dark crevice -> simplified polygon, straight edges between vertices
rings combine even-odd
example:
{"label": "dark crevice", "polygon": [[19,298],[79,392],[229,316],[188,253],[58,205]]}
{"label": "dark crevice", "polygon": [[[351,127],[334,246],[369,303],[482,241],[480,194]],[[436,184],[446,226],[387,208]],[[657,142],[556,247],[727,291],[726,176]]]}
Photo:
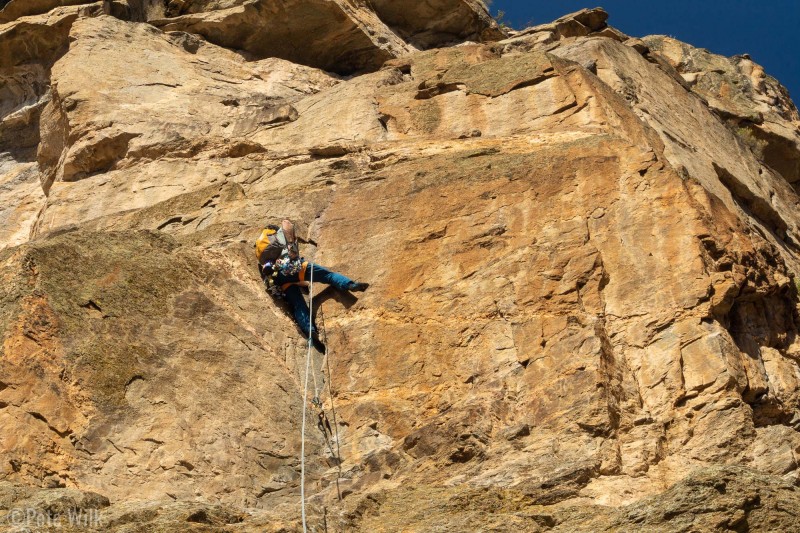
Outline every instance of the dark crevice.
{"label": "dark crevice", "polygon": [[[421,84],[417,93],[414,99],[421,100],[429,99],[449,92],[462,91],[468,94],[475,94],[491,98],[499,97],[521,89],[537,85],[551,78],[552,76],[552,70],[546,74],[529,79],[520,81],[514,85],[494,92],[476,89],[470,86],[467,82],[461,81],[457,81],[439,82],[434,85],[430,86],[425,81]],[[573,102],[563,109],[573,107],[578,104]],[[554,116],[564,109],[553,112]]]}
{"label": "dark crevice", "polygon": [[786,406],[777,398],[771,395],[766,390],[760,389],[753,390],[747,388],[742,392],[743,397],[752,410],[753,423],[756,428],[760,428],[779,425],[783,425],[798,431],[797,423],[791,424],[795,419],[794,409],[790,406]]}
{"label": "dark crevice", "polygon": [[128,380],[125,385],[126,388],[136,381],[144,381],[144,377],[140,375],[135,375]]}
{"label": "dark crevice", "polygon": [[63,438],[68,436],[74,432],[70,428],[63,431],[60,431],[51,425],[49,423],[47,419],[41,414],[37,412],[28,412],[32,417],[36,419],[41,421],[47,425],[49,429],[58,435],[58,436]]}
{"label": "dark crevice", "polygon": [[725,117],[725,122],[741,142],[753,152],[755,156],[796,188],[800,183],[800,152],[795,144],[789,139],[783,136],[775,134],[769,131],[760,123],[742,119],[736,116]]}
{"label": "dark crevice", "polygon": [[30,415],[36,419],[41,421],[47,424],[48,422],[46,418],[42,415],[40,413],[34,412],[29,412]]}
{"label": "dark crevice", "polygon": [[761,496],[757,494],[746,499],[742,509],[744,512],[744,517],[736,522],[728,525],[729,529],[739,533],[748,533],[751,531],[749,521],[750,514],[753,510],[761,507]]}
{"label": "dark crevice", "polygon": [[210,208],[215,208],[216,206],[217,200],[219,200],[220,196],[219,194],[216,194],[202,205],[201,208],[212,207]]}
{"label": "dark crevice", "polygon": [[421,87],[414,98],[418,100],[424,100],[433,98],[433,97],[448,93],[466,89],[465,85],[461,83],[441,83],[431,87]]}
{"label": "dark crevice", "polygon": [[201,509],[193,513],[187,517],[186,521],[192,523],[198,523],[203,524],[214,525],[214,521],[210,517],[205,509]]}
{"label": "dark crevice", "polygon": [[[550,75],[546,75],[535,78],[528,80],[523,81],[513,86],[505,92],[499,95],[484,95],[487,96],[493,96],[491,97],[501,96],[517,90],[537,85],[551,78],[552,76],[552,71],[550,71]],[[479,94],[484,94],[482,93],[476,93]]]}
{"label": "dark crevice", "polygon": [[[730,256],[718,253],[723,249],[707,239],[701,239],[709,256],[720,256],[716,261],[717,265],[733,263],[739,273],[740,279],[730,297],[730,302],[719,305],[714,317],[728,332],[744,358],[749,358],[753,367],[762,367],[765,350],[773,350],[771,357],[792,358],[788,351],[796,340],[798,319],[798,290],[794,283],[777,284],[770,273],[788,276],[786,268],[774,249],[763,249],[751,254],[740,256]],[[751,407],[754,427],[782,425],[798,430],[794,407],[785,403],[785,397],[771,393],[767,384],[759,385],[754,382],[741,392],[742,400]],[[711,264],[711,271],[715,270]]]}
{"label": "dark crevice", "polygon": [[600,354],[600,372],[606,379],[603,390],[605,397],[608,419],[607,423],[600,425],[590,425],[578,423],[580,428],[595,435],[609,438],[615,437],[619,429],[621,413],[620,406],[623,400],[623,393],[622,384],[623,378],[620,363],[617,359],[607,333],[604,319],[599,319],[595,324],[595,336],[601,341]]}
{"label": "dark crevice", "polygon": [[102,312],[102,310],[97,303],[92,300],[90,300],[86,303],[79,306],[82,307],[82,308],[99,312]]}
{"label": "dark crevice", "polygon": [[542,482],[521,485],[516,488],[523,492],[532,505],[552,505],[576,497],[583,488],[600,475],[600,469],[598,464],[586,464],[584,465],[576,465],[563,471],[554,473],[552,477]]}
{"label": "dark crevice", "polygon": [[680,146],[684,149],[693,152],[698,151],[685,142],[672,135],[668,131],[664,130],[663,132],[666,137],[672,142]]}
{"label": "dark crevice", "polygon": [[269,486],[267,487],[263,487],[261,491],[256,495],[256,498],[259,499],[268,494],[272,493],[277,492],[282,489]]}
{"label": "dark crevice", "polygon": [[382,114],[380,114],[378,118],[380,124],[385,133],[386,132],[390,131],[389,130],[388,124],[392,118],[390,115]]}
{"label": "dark crevice", "polygon": [[178,217],[173,217],[164,222],[157,227],[157,230],[161,231],[162,230],[171,225],[176,224],[182,223],[184,217],[180,216],[176,216]]}
{"label": "dark crevice", "polygon": [[770,204],[767,200],[753,193],[748,186],[743,183],[726,169],[713,162],[713,166],[721,182],[730,192],[734,200],[745,213],[759,220],[782,241],[786,241],[786,231],[788,226],[781,216]]}

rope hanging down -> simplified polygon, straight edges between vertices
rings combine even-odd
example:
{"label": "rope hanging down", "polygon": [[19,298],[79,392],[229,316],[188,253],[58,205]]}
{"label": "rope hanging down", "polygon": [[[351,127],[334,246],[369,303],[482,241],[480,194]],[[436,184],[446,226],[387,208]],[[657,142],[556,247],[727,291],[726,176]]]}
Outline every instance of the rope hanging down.
{"label": "rope hanging down", "polygon": [[[336,447],[335,453],[329,442],[328,445],[330,450],[336,459],[337,467],[337,477],[336,481],[338,500],[342,502],[342,496],[339,482],[342,475],[342,465],[339,434],[337,417],[334,400],[334,393],[332,389],[332,374],[330,368],[330,362],[328,356],[328,339],[324,313],[320,307],[320,314],[321,328],[326,349],[323,363],[321,366],[321,371],[324,375],[327,369],[328,382],[327,381],[331,412],[333,417],[333,426],[334,430],[331,436],[335,439]],[[330,431],[330,424],[325,417],[325,423]],[[327,433],[326,435],[326,443],[327,441]]]}
{"label": "rope hanging down", "polygon": [[[339,484],[341,476],[341,455],[337,421],[331,384],[331,374],[327,344],[328,340],[324,320],[324,313],[321,317],[323,336],[326,346],[322,364],[319,370],[323,376],[323,391],[326,383],[325,376],[327,370],[328,378],[327,382],[334,422],[332,428],[323,408],[315,369],[311,368],[313,337],[313,299],[314,295],[313,288],[313,263],[310,269],[309,292],[309,333],[306,358],[306,367],[304,381],[301,445],[301,513],[304,533],[307,533],[307,522],[305,506],[305,430],[307,413],[309,373],[312,374],[314,385],[314,397],[311,403],[319,409],[317,428],[322,432],[327,447],[336,460],[338,472],[336,483],[338,499],[342,500],[341,490]],[[337,450],[334,450],[327,433],[335,440]]]}
{"label": "rope hanging down", "polygon": [[[310,369],[312,343],[313,321],[313,279],[314,269],[312,265],[310,269],[309,298],[309,333],[306,360],[306,366],[304,382],[301,439],[301,514],[303,526],[303,532],[307,533],[307,528],[305,502],[305,435],[306,415],[308,388],[308,381]],[[315,389],[316,387],[316,378],[315,380]]]}

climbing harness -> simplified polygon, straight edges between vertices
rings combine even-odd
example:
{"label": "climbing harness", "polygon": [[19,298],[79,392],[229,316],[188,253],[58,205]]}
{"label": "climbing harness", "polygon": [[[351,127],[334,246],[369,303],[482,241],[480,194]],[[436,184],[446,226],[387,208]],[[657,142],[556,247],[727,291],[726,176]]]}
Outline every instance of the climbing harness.
{"label": "climbing harness", "polygon": [[[292,284],[305,285],[304,274],[308,264],[299,256],[299,248],[294,226],[290,220],[284,219],[280,226],[272,224],[263,229],[255,244],[255,250],[261,276],[266,285],[269,292],[274,296],[282,296],[282,292]],[[280,274],[289,277],[300,274],[300,282],[283,284],[280,288],[275,285],[275,278]]]}
{"label": "climbing harness", "polygon": [[307,267],[307,263],[298,257],[299,258],[286,258],[278,259],[275,264],[275,270],[286,276],[291,276],[299,274]]}

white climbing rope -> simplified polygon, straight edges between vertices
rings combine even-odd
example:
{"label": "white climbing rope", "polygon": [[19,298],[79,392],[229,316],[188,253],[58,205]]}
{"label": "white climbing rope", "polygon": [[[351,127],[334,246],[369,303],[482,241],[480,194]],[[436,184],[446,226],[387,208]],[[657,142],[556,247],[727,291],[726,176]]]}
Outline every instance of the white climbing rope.
{"label": "white climbing rope", "polygon": [[305,502],[305,437],[306,415],[309,375],[310,369],[312,341],[313,321],[313,264],[309,262],[310,273],[309,294],[309,333],[306,360],[306,365],[304,385],[302,419],[301,448],[301,514],[303,526],[303,532],[307,533]]}
{"label": "white climbing rope", "polygon": [[[335,438],[336,448],[335,454],[331,446],[331,453],[334,454],[337,460],[337,476],[336,481],[338,500],[342,502],[342,496],[339,482],[342,475],[342,467],[340,442],[337,417],[334,400],[334,394],[332,386],[332,375],[329,362],[328,353],[328,340],[325,322],[324,313],[320,308],[321,330],[323,334],[323,338],[326,348],[322,366],[320,370],[324,377],[327,368],[327,383],[330,401],[331,410],[333,417],[333,423],[335,434],[331,436]],[[325,382],[323,379],[323,389]]]}

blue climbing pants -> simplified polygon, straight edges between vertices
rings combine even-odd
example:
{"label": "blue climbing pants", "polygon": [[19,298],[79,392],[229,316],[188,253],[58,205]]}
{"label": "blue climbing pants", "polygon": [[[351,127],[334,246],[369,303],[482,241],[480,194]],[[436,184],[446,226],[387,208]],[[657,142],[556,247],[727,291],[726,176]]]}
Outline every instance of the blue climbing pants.
{"label": "blue climbing pants", "polygon": [[[339,290],[350,290],[354,284],[351,279],[341,274],[332,271],[323,266],[315,264],[309,262],[306,268],[300,273],[288,276],[280,274],[275,278],[275,285],[284,286],[285,284],[311,280],[311,273],[313,270],[313,282],[328,284]],[[299,285],[290,285],[284,289],[285,297],[289,305],[295,321],[305,336],[309,337],[310,310]],[[312,332],[316,334],[316,327],[311,323]]]}

